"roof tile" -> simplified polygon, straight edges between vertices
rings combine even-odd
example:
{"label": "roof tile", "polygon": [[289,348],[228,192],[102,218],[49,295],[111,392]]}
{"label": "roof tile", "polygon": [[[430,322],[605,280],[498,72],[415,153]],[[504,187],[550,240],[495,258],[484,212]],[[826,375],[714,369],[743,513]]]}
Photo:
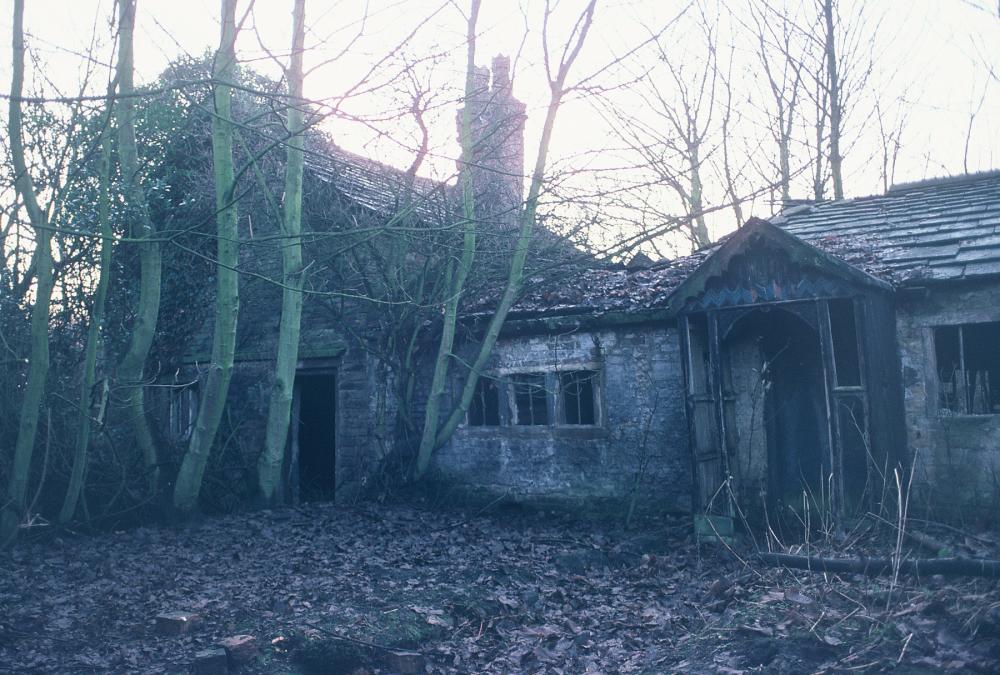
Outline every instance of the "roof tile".
{"label": "roof tile", "polygon": [[[906,278],[959,278],[958,269],[964,269],[964,276],[1000,273],[995,264],[978,265],[979,262],[1000,260],[1000,170],[978,174],[939,179],[895,187],[885,195],[816,203],[809,207],[786,211],[773,220],[781,227],[813,244],[830,235],[853,237],[863,232],[875,258],[891,271]],[[935,270],[921,274],[919,261]],[[965,261],[977,264],[964,267]]]}

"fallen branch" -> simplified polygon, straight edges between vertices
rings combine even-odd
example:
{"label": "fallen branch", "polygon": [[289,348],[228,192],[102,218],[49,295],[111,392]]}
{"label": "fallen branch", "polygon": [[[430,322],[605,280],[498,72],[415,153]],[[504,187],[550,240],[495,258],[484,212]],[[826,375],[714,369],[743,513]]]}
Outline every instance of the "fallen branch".
{"label": "fallen branch", "polygon": [[393,652],[400,651],[399,649],[385,645],[347,636],[342,635],[327,629],[317,623],[306,621],[308,626],[322,633],[329,638],[341,641],[374,650],[385,652]]}
{"label": "fallen branch", "polygon": [[[823,558],[776,553],[760,553],[757,558],[767,566],[806,570],[814,572],[843,574],[847,573],[860,574],[872,577],[893,574],[893,561],[889,558]],[[899,572],[903,574],[926,575],[969,576],[991,578],[1000,578],[1000,560],[989,560],[957,557],[928,559],[911,559],[900,561]]]}
{"label": "fallen branch", "polygon": [[904,535],[940,557],[947,557],[953,551],[953,547],[949,546],[943,542],[931,536],[916,530],[907,530]]}

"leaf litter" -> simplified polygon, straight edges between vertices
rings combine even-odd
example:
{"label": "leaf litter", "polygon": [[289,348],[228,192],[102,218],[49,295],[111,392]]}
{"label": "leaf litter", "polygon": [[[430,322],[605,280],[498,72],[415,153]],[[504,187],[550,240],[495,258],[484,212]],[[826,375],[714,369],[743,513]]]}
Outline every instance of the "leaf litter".
{"label": "leaf litter", "polygon": [[[995,672],[1000,669],[1000,589],[997,582],[978,579],[873,579],[802,573],[747,565],[715,546],[695,546],[689,520],[667,518],[637,532],[552,514],[500,511],[487,515],[389,505],[371,509],[311,503],[302,507],[213,518],[182,527],[147,527],[89,537],[63,533],[20,543],[0,560],[0,668],[4,672],[191,673],[197,654],[233,636],[253,636],[260,654],[237,668],[246,673],[526,672],[531,673],[798,672]],[[157,630],[157,615],[183,612],[198,617],[189,630],[171,635]],[[964,544],[995,555],[997,543],[988,535],[965,536]]]}

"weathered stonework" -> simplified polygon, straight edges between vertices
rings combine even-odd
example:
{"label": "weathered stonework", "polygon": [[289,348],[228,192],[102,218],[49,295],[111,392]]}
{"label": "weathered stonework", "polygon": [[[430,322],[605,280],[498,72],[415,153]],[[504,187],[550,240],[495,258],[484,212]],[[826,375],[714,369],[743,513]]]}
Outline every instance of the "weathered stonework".
{"label": "weathered stonework", "polygon": [[691,472],[684,407],[680,356],[675,327],[661,323],[558,334],[526,335],[500,338],[486,373],[502,378],[517,373],[554,373],[584,369],[598,372],[599,423],[592,426],[553,424],[542,426],[519,426],[508,423],[499,427],[461,425],[449,443],[435,453],[434,466],[438,479],[480,497],[507,497],[523,500],[557,499],[570,503],[625,507],[635,493],[639,507],[667,510],[690,509]]}
{"label": "weathered stonework", "polygon": [[963,415],[940,409],[939,405],[934,336],[934,326],[1000,321],[1000,283],[947,286],[939,285],[908,295],[899,303],[897,311],[897,333],[902,363],[905,413],[907,422],[907,440],[914,467],[916,505],[943,516],[978,519],[994,517],[1000,507],[1000,414]]}

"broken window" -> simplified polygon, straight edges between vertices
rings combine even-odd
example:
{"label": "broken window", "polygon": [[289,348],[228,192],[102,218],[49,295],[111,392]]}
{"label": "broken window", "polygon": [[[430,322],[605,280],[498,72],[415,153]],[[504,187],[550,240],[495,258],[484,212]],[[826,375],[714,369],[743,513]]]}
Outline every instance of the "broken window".
{"label": "broken window", "polygon": [[939,405],[943,409],[962,414],[1000,414],[1000,351],[996,346],[1000,341],[1000,322],[991,322],[937,327],[934,336],[939,388]]}
{"label": "broken window", "polygon": [[708,322],[705,314],[696,314],[688,317],[687,323],[688,329],[688,365],[689,393],[696,395],[710,392],[708,336]]}
{"label": "broken window", "polygon": [[858,386],[862,385],[859,351],[853,300],[847,299],[837,299],[829,302],[829,312],[836,372],[836,386]]}
{"label": "broken window", "polygon": [[539,373],[513,374],[512,381],[516,414],[515,417],[517,425],[547,425],[549,420],[547,404],[547,397],[544,374]]}
{"label": "broken window", "polygon": [[847,499],[846,504],[860,507],[864,504],[866,490],[870,488],[868,471],[869,467],[868,460],[872,455],[863,397],[859,395],[844,395],[836,397],[839,420],[840,440],[842,448],[842,463],[844,478],[844,487]]}
{"label": "broken window", "polygon": [[168,414],[168,430],[171,438],[175,441],[185,441],[189,439],[197,415],[198,399],[198,391],[194,384],[171,387]]}
{"label": "broken window", "polygon": [[499,389],[495,380],[487,377],[480,377],[477,381],[473,397],[468,410],[468,425],[473,426],[500,426],[500,400]]}
{"label": "broken window", "polygon": [[597,425],[596,388],[596,381],[597,373],[593,371],[581,370],[561,373],[559,377],[563,414],[563,423],[570,425]]}

